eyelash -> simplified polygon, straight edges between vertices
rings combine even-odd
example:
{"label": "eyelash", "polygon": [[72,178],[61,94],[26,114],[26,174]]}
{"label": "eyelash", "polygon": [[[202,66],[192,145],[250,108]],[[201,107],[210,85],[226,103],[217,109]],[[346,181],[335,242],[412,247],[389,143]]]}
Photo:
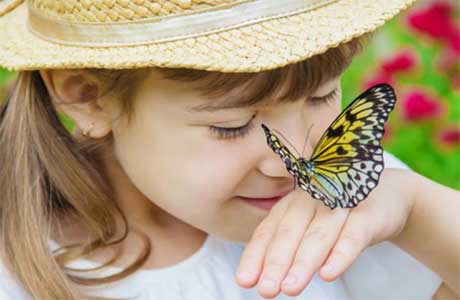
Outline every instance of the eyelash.
{"label": "eyelash", "polygon": [[[256,117],[255,113],[248,122],[244,125],[237,127],[225,127],[209,126],[210,131],[214,135],[219,139],[227,139],[229,140],[238,138],[242,138],[250,132],[254,125],[252,121]],[[315,105],[319,105],[323,103],[328,103],[334,99],[338,92],[338,87],[328,94],[322,97],[312,97],[309,102]]]}
{"label": "eyelash", "polygon": [[255,118],[256,114],[254,114],[248,122],[244,125],[237,127],[225,127],[209,126],[209,130],[210,129],[212,134],[215,135],[219,139],[232,139],[241,138],[248,134],[251,129],[253,128],[254,124],[252,121]]}
{"label": "eyelash", "polygon": [[313,104],[314,105],[319,105],[325,103],[327,104],[333,100],[338,93],[339,88],[335,88],[333,91],[326,95],[322,97],[313,97],[309,98],[309,103]]}

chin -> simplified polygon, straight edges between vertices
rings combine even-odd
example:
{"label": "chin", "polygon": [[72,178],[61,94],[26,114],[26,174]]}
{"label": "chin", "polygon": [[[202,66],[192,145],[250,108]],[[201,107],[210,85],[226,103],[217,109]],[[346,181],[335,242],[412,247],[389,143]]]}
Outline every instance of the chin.
{"label": "chin", "polygon": [[[226,240],[239,243],[246,243],[250,241],[254,231],[263,219],[268,215],[268,211],[261,210],[257,208],[250,207],[238,200],[234,201],[230,201],[232,207],[225,208],[225,212],[221,212],[221,216],[214,226],[209,226],[206,231],[209,233]],[[213,228],[218,230],[212,230]]]}
{"label": "chin", "polygon": [[221,237],[224,239],[232,242],[241,243],[248,243],[251,237],[250,234],[249,236],[241,237]]}

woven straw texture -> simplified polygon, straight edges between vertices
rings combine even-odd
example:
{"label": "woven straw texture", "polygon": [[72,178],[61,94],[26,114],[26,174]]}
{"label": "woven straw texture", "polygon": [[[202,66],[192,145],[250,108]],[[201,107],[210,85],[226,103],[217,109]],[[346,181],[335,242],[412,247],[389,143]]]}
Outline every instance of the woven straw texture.
{"label": "woven straw texture", "polygon": [[[181,67],[224,72],[255,72],[277,68],[303,60],[353,38],[374,30],[412,4],[416,0],[340,0],[331,4],[306,12],[200,36],[172,41],[133,46],[97,47],[70,46],[46,41],[29,32],[26,25],[27,15],[26,3],[20,4],[0,18],[0,66],[14,71],[53,68],[83,68],[87,67],[116,69],[155,66],[175,68]],[[190,14],[198,10],[209,9],[245,1],[217,0],[177,0],[173,1],[119,0],[70,0],[66,1],[50,0],[35,0],[28,2],[47,16],[67,21],[111,23],[149,18],[149,17]]]}
{"label": "woven straw texture", "polygon": [[44,11],[47,16],[71,21],[96,22],[124,21],[139,20],[154,16],[162,16],[173,15],[212,8],[221,5],[236,2],[232,0],[183,0],[167,1],[163,0],[159,1],[129,0],[94,1],[88,0],[68,0],[64,1],[48,0],[35,0],[30,3]]}

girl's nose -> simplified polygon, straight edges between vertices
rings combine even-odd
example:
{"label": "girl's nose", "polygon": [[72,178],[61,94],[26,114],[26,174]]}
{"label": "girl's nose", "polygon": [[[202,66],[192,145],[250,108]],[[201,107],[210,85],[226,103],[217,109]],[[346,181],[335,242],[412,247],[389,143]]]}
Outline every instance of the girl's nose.
{"label": "girl's nose", "polygon": [[274,153],[271,149],[267,149],[272,152],[264,156],[264,157],[260,162],[258,166],[258,170],[264,175],[270,177],[283,177],[287,178],[291,177],[291,175],[287,170],[285,165],[278,155]]}
{"label": "girl's nose", "polygon": [[[303,101],[299,101],[275,107],[265,115],[264,124],[276,135],[279,140],[291,153],[297,160],[301,156],[306,156],[310,154],[312,149],[311,128],[312,125],[306,112]],[[267,143],[267,138],[260,124],[260,137],[258,147],[260,151],[259,170],[263,175],[274,177],[293,177],[287,170],[286,166],[278,154],[271,149]]]}
{"label": "girl's nose", "polygon": [[[305,156],[305,153],[310,153],[311,143],[309,142],[310,138],[307,139],[305,127],[304,123],[303,129],[297,128],[290,131],[284,130],[284,134],[281,130],[273,131],[277,128],[270,128],[284,146],[291,152],[292,156],[296,159],[300,158],[300,156]],[[282,160],[281,157],[272,150],[267,143],[266,135],[262,132],[263,138],[262,152],[263,154],[259,162],[258,168],[261,173],[267,176],[274,177],[292,177],[292,175],[288,172],[285,164]],[[304,149],[304,155],[301,154]]]}

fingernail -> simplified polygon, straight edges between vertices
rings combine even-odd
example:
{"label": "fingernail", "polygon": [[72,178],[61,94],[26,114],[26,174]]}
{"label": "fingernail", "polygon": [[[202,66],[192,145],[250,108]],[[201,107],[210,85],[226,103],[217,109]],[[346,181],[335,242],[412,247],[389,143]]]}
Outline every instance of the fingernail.
{"label": "fingernail", "polygon": [[332,275],[336,269],[336,267],[334,263],[332,262],[327,263],[322,269],[323,273],[324,273],[328,275]]}
{"label": "fingernail", "polygon": [[268,279],[263,279],[260,286],[263,288],[271,288],[275,287],[276,283],[274,280]]}
{"label": "fingernail", "polygon": [[295,284],[296,280],[297,282],[297,277],[293,274],[288,274],[288,275],[285,279],[282,284],[285,285],[291,285]]}
{"label": "fingernail", "polygon": [[249,272],[243,271],[241,271],[237,273],[237,277],[242,280],[244,281],[248,281],[251,277],[251,274]]}

